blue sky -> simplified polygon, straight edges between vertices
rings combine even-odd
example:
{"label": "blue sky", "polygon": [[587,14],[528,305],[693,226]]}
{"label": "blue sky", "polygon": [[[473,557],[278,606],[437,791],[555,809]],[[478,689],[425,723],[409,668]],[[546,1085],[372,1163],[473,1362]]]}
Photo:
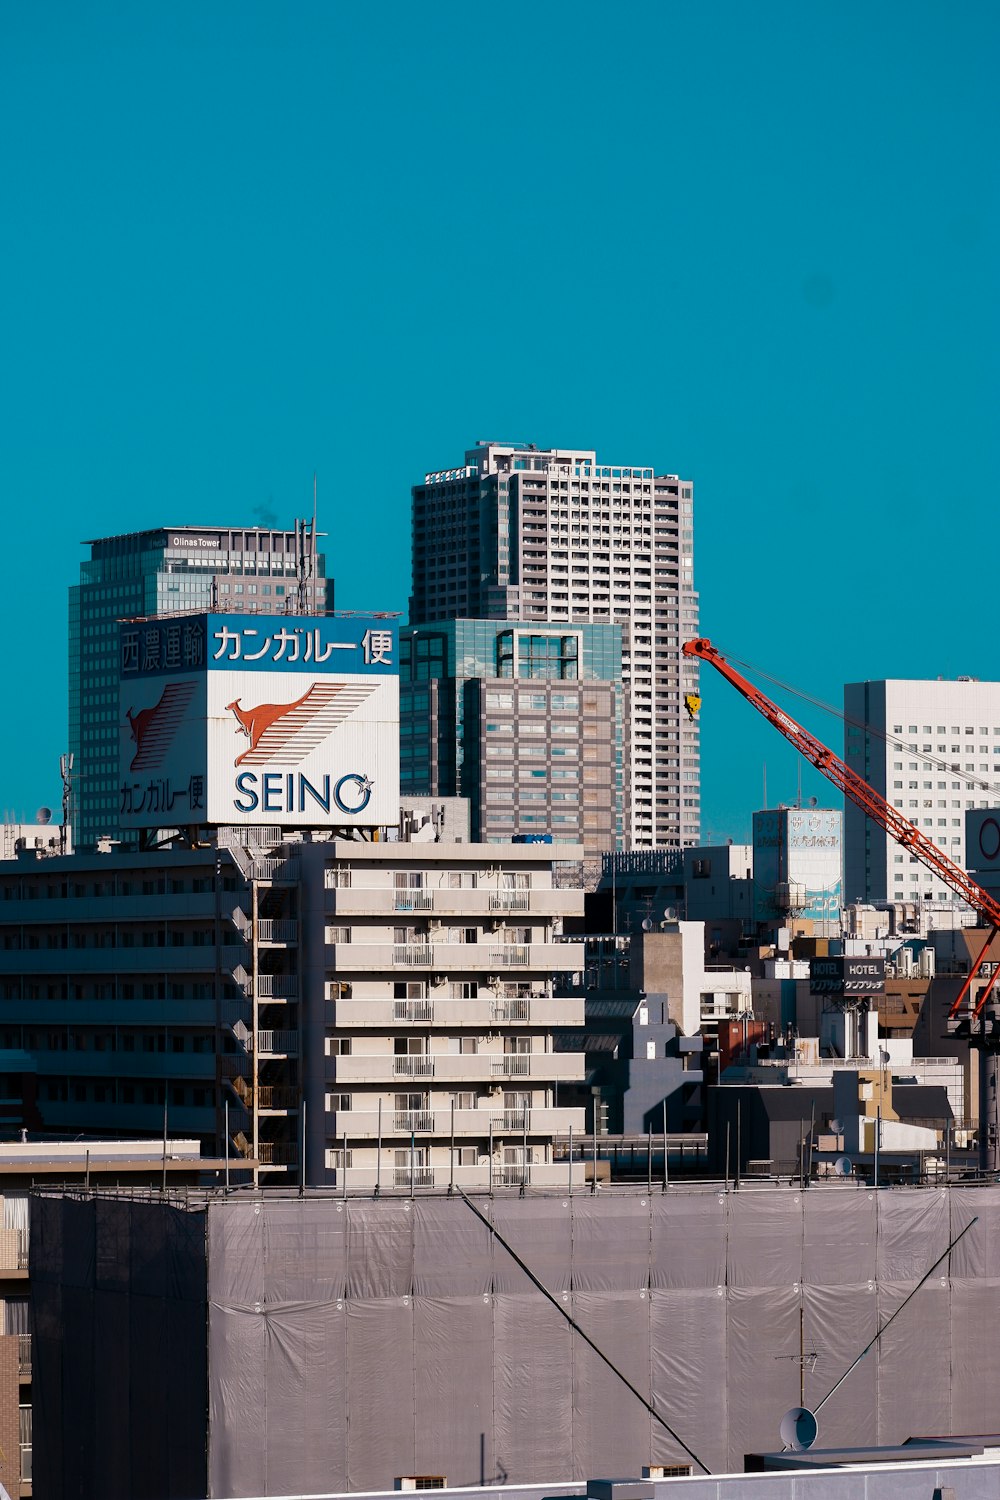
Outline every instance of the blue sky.
{"label": "blue sky", "polygon": [[[0,7],[0,491],[7,558],[3,603],[9,719],[0,760],[0,807],[22,813],[58,798],[57,757],[65,745],[66,586],[77,577],[83,538],[162,524],[288,520],[310,508],[313,469],[319,473],[320,520],[342,607],[406,608],[410,483],[486,436],[595,447],[606,462],[646,463],[694,479],[703,630],[724,648],[835,704],[845,680],[884,676],[998,676],[992,558],[998,460],[996,88],[1000,9],[989,3],[654,3],[440,4],[48,3]],[[796,795],[797,758],[719,679],[704,684],[704,833],[745,837],[767,765],[771,801]],[[811,727],[840,743],[837,721],[803,711]]]}

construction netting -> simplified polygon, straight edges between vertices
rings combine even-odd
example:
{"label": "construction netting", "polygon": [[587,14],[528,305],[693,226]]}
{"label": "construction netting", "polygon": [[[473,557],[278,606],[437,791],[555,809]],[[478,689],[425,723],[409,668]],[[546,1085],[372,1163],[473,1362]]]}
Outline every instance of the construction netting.
{"label": "construction netting", "polygon": [[[134,1253],[138,1221],[121,1230],[130,1273],[103,1290],[93,1243],[119,1232],[96,1223],[135,1210],[106,1200],[72,1207],[91,1214],[90,1230],[42,1199],[49,1268],[60,1266],[62,1313],[78,1310],[36,1374],[44,1384],[47,1418],[59,1412],[70,1427],[95,1415],[94,1397],[71,1413],[65,1385],[102,1381],[104,1350],[130,1346],[122,1411],[136,1423],[130,1462],[145,1430],[160,1423],[157,1452],[175,1435],[190,1441],[190,1403],[208,1381],[201,1461],[207,1440],[207,1493],[215,1497],[386,1489],[402,1476],[445,1476],[449,1485],[546,1482],[639,1472],[641,1464],[691,1463],[690,1455],[585,1343],[460,1197],[343,1199],[307,1194],[304,1198],[238,1195],[209,1200],[205,1217],[165,1211],[153,1239],[166,1247],[178,1235],[187,1266],[193,1221],[207,1237],[207,1376],[196,1368],[178,1405],[169,1331],[162,1322],[149,1329],[152,1350],[165,1355],[165,1370],[154,1374],[136,1360],[132,1321],[150,1280]],[[914,1434],[1000,1431],[1000,1188],[888,1189],[765,1187],[733,1192],[671,1186],[669,1193],[603,1189],[595,1195],[478,1198],[475,1204],[554,1297],[711,1472],[741,1470],[747,1451],[778,1448],[780,1418],[793,1405],[816,1406],[965,1226],[979,1218],[819,1414],[821,1447],[897,1443]],[[38,1303],[38,1332],[57,1308],[52,1286]],[[176,1309],[182,1283],[167,1280],[157,1306]],[[183,1493],[102,1486],[104,1496]],[[75,1243],[56,1252],[53,1241],[71,1233]],[[62,1379],[59,1400],[47,1388]]]}

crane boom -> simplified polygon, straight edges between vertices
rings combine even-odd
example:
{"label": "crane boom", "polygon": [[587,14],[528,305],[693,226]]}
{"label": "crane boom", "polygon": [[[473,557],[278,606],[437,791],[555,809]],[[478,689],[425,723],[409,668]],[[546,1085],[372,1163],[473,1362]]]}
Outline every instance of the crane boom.
{"label": "crane boom", "polygon": [[[955,1016],[986,955],[995,932],[1000,929],[1000,905],[982,887],[831,750],[740,674],[707,639],[700,638],[683,643],[682,652],[712,666],[808,760],[896,842],[932,871],[984,919],[993,931],[950,1013]],[[989,991],[1000,974],[998,965],[987,991],[980,998],[974,1014],[981,1012]]]}

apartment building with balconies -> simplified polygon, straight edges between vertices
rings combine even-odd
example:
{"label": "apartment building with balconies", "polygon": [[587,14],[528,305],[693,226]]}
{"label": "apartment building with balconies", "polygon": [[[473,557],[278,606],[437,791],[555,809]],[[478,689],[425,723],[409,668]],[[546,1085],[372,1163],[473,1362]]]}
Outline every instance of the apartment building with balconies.
{"label": "apartment building with balconies", "polygon": [[583,1026],[583,999],[557,997],[560,978],[583,967],[582,945],[558,942],[563,918],[582,913],[583,893],[554,886],[553,861],[580,858],[579,846],[340,842],[303,848],[302,858],[322,861],[322,880],[308,880],[309,993],[324,995],[324,1007],[304,1019],[309,1060],[304,1086],[310,1097],[322,1092],[322,1125],[306,1129],[308,1179],[362,1188],[549,1186],[567,1182],[567,1165],[556,1162],[555,1140],[584,1130],[584,1111],[559,1105],[559,1087],[583,1081],[584,1054],[553,1051],[553,1030]]}
{"label": "apartment building with balconies", "polygon": [[582,949],[558,941],[563,917],[582,911],[583,892],[555,888],[554,863],[580,858],[580,846],[341,840],[265,829],[220,829],[216,847],[30,858],[0,863],[0,1041],[36,1078],[37,1128],[62,1135],[162,1137],[165,1128],[198,1137],[205,1152],[229,1157],[232,1181],[324,1183],[363,1190],[460,1182],[478,1186],[562,1183],[566,1168],[555,1165],[556,1139],[583,1125],[583,1112],[559,1106],[559,1083],[583,1079],[583,1056],[552,1051],[552,1030],[583,1026],[582,1001],[554,999],[559,978],[582,967]]}

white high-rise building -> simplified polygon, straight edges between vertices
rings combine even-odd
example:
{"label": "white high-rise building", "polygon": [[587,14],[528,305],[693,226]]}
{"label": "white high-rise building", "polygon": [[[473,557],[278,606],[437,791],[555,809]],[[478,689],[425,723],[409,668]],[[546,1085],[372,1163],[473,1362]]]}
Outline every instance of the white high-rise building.
{"label": "white high-rise building", "polygon": [[[965,869],[965,814],[968,809],[1000,806],[1000,683],[961,678],[956,681],[884,680],[845,685],[845,762],[952,859]],[[915,857],[899,847],[878,824],[871,821],[848,798],[845,810],[845,901],[903,901],[952,899],[950,889]]]}
{"label": "white high-rise building", "polygon": [[623,636],[625,843],[636,848],[698,844],[700,833],[700,763],[698,727],[684,713],[684,694],[697,688],[697,663],[679,654],[682,641],[698,634],[698,599],[693,580],[693,497],[691,484],[675,475],[656,475],[652,467],[602,465],[592,450],[542,450],[530,445],[480,441],[456,468],[430,473],[413,490],[413,580],[410,625],[458,618],[504,619],[544,623],[621,623]]}

